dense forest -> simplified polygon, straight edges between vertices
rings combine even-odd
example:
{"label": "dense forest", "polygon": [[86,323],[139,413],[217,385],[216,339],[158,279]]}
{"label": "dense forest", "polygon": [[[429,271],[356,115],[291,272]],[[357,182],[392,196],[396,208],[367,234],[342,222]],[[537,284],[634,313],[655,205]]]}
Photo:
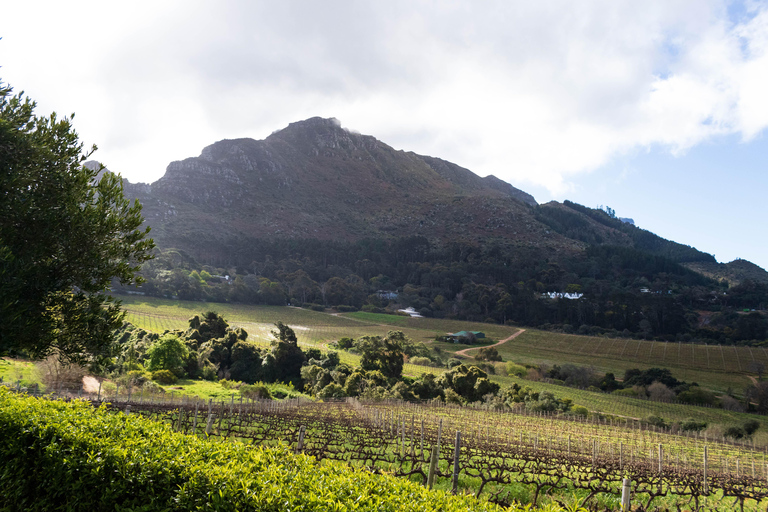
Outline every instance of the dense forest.
{"label": "dense forest", "polygon": [[[398,308],[413,307],[424,316],[527,325],[573,333],[726,344],[753,344],[766,340],[768,321],[762,311],[768,304],[768,285],[749,281],[730,287],[687,269],[674,260],[685,259],[685,250],[664,255],[625,246],[591,245],[584,252],[553,258],[542,249],[489,244],[482,247],[457,242],[438,247],[422,236],[398,239],[349,242],[310,240],[240,240],[225,249],[238,264],[223,267],[202,264],[181,250],[164,250],[141,270],[147,281],[140,289],[125,289],[114,283],[115,291],[192,300],[325,307],[395,312]],[[553,298],[544,292],[568,293],[579,299]],[[689,252],[686,256],[701,257]]]}

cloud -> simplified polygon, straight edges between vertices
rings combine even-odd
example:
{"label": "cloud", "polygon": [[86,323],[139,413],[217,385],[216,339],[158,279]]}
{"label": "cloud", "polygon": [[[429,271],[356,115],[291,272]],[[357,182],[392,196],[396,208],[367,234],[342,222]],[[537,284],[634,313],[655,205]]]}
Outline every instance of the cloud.
{"label": "cloud", "polygon": [[35,15],[39,31],[0,22],[0,54],[9,83],[28,90],[48,110],[78,111],[77,125],[84,137],[101,145],[98,157],[133,180],[156,180],[169,161],[195,155],[214,140],[247,136],[261,138],[288,123],[313,116],[337,117],[346,127],[375,136],[396,147],[449,159],[482,175],[494,174],[519,186],[541,186],[557,197],[569,192],[577,178],[628,152],[657,147],[679,154],[717,136],[737,134],[747,141],[760,135],[768,123],[768,5],[761,3],[748,4],[734,17],[732,3],[698,0],[643,2],[513,2],[351,1],[216,2],[133,3],[128,7],[96,3],[51,10],[26,1],[10,8],[6,21]]}

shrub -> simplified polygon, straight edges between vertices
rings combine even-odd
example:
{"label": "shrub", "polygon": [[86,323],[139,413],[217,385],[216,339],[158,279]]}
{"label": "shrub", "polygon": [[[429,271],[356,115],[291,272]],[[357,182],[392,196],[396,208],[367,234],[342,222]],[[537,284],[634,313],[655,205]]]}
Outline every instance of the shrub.
{"label": "shrub", "polygon": [[699,432],[707,428],[707,423],[705,422],[698,421],[692,418],[688,418],[680,424],[681,430],[686,431]]}
{"label": "shrub", "polygon": [[140,370],[132,370],[127,373],[126,377],[128,382],[126,384],[130,383],[132,385],[141,386],[145,383],[149,381],[152,377],[151,373],[146,371]]}
{"label": "shrub", "polygon": [[232,390],[236,390],[245,384],[239,381],[226,379],[221,379],[218,383],[225,389]]}
{"label": "shrub", "polygon": [[431,366],[433,362],[427,357],[417,356],[412,358],[411,358],[409,362],[414,365]]}
{"label": "shrub", "polygon": [[624,389],[618,389],[612,392],[612,394],[622,396],[637,397],[638,395],[637,391],[635,389],[631,388],[628,388]]}
{"label": "shrub", "polygon": [[356,307],[347,305],[339,305],[335,307],[336,310],[340,312],[355,312],[359,310]]}
{"label": "shrub", "polygon": [[527,373],[527,369],[523,366],[518,364],[511,361],[508,361],[505,366],[506,372],[509,376],[513,375],[523,378]]}
{"label": "shrub", "polygon": [[152,380],[161,384],[168,385],[175,384],[178,379],[176,375],[171,371],[169,370],[158,370],[151,373]]}
{"label": "shrub", "polygon": [[665,428],[669,426],[662,417],[651,415],[646,417],[643,421],[648,424],[661,428]]}
{"label": "shrub", "polygon": [[251,385],[245,384],[239,387],[240,394],[247,398],[252,399],[271,399],[272,395],[268,387],[261,383]]}
{"label": "shrub", "polygon": [[147,380],[142,384],[140,389],[142,392],[149,393],[158,394],[165,393],[165,389],[156,383],[151,380]]}
{"label": "shrub", "polygon": [[486,347],[480,349],[475,357],[476,360],[495,361],[502,361],[502,358],[495,347]]}
{"label": "shrub", "polygon": [[747,435],[745,431],[742,427],[736,426],[730,426],[723,433],[724,437],[735,439],[742,439]]}
{"label": "shrub", "polygon": [[572,415],[584,417],[588,416],[589,412],[587,408],[583,406],[575,405],[569,410]]}
{"label": "shrub", "polygon": [[751,436],[759,429],[760,425],[759,421],[753,420],[749,420],[744,423],[743,428],[747,436]]}
{"label": "shrub", "polygon": [[322,399],[335,398],[344,398],[344,389],[338,384],[332,382],[326,386],[318,392],[317,396]]}
{"label": "shrub", "polygon": [[348,349],[353,347],[354,343],[354,339],[347,337],[343,337],[338,340],[337,345],[339,349],[341,349],[348,350]]}
{"label": "shrub", "polygon": [[447,366],[449,369],[453,368],[462,364],[461,360],[457,358],[450,358],[447,362]]}

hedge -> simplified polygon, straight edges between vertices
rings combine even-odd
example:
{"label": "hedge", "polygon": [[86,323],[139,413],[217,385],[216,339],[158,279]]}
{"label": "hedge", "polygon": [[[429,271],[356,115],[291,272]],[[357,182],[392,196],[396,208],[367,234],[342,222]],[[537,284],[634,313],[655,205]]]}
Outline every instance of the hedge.
{"label": "hedge", "polygon": [[6,511],[172,511],[176,510],[229,511],[498,511],[500,507],[465,496],[451,496],[439,491],[430,491],[405,479],[353,470],[341,463],[326,461],[320,463],[311,457],[293,454],[285,446],[276,448],[256,447],[237,442],[198,438],[174,432],[166,425],[143,418],[137,414],[110,413],[103,407],[95,409],[88,403],[79,401],[63,402],[17,395],[0,386],[0,509]]}

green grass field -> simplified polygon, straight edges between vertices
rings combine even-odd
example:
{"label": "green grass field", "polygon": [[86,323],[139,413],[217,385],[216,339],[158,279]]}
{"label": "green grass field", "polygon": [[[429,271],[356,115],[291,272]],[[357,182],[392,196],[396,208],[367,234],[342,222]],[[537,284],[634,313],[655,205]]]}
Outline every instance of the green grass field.
{"label": "green grass field", "polygon": [[21,386],[25,386],[39,381],[38,370],[33,362],[18,360],[0,358],[0,382],[15,384],[21,380]]}

